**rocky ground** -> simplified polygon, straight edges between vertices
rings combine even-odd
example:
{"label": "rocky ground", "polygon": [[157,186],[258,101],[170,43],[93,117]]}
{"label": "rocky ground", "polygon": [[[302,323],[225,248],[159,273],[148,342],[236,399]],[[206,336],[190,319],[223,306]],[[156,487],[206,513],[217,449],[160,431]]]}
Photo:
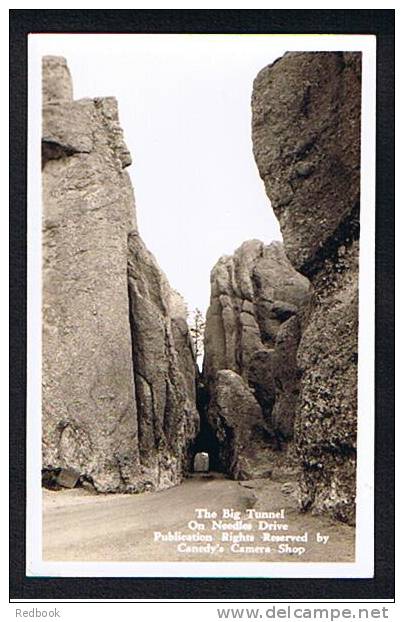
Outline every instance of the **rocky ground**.
{"label": "rocky ground", "polygon": [[[294,482],[277,482],[267,479],[239,482],[230,480],[218,475],[211,474],[190,477],[180,485],[167,490],[136,495],[114,494],[95,494],[80,488],[69,490],[54,491],[44,490],[43,503],[43,558],[47,561],[229,561],[323,562],[345,562],[354,561],[355,533],[353,528],[341,523],[336,523],[326,518],[298,512],[294,495]],[[231,553],[227,551],[221,554],[177,553],[177,543],[168,542],[153,542],[154,531],[191,533],[187,526],[188,522],[195,518],[195,508],[203,508],[220,513],[224,507],[245,513],[247,509],[276,512],[284,509],[289,535],[308,532],[309,542],[304,544],[305,552],[301,555],[285,553],[281,554],[274,549],[270,554]],[[327,544],[320,544],[315,541],[317,531],[330,537]],[[256,538],[255,544],[262,545],[261,532],[255,530],[251,532]],[[240,546],[254,546],[250,543],[240,543]],[[186,543],[193,546],[197,543]]]}

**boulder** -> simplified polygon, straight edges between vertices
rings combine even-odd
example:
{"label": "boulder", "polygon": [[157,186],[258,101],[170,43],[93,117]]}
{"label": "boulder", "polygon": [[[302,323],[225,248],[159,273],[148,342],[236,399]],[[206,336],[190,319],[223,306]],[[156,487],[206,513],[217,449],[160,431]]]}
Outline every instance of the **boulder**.
{"label": "boulder", "polygon": [[62,487],[67,488],[74,488],[78,482],[80,477],[80,473],[73,469],[61,468],[56,478],[56,482]]}
{"label": "boulder", "polygon": [[248,480],[257,476],[258,460],[266,443],[266,435],[265,424],[260,406],[256,400],[251,390],[241,376],[231,370],[221,370],[217,372],[208,413],[209,423],[214,431],[219,442],[219,457],[223,468],[233,479]]}

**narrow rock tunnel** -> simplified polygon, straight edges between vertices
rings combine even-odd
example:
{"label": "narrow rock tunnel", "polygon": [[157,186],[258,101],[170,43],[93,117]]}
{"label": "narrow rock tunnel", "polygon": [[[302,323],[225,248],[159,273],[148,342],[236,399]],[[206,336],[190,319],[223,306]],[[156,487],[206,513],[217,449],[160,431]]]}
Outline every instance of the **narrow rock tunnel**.
{"label": "narrow rock tunnel", "polygon": [[199,432],[194,441],[191,447],[191,470],[193,470],[194,459],[196,454],[200,452],[206,452],[209,457],[209,471],[225,473],[226,469],[220,458],[220,444],[213,429],[208,420],[207,413],[209,405],[209,393],[205,385],[199,380],[196,393],[197,407],[200,417],[200,427]]}

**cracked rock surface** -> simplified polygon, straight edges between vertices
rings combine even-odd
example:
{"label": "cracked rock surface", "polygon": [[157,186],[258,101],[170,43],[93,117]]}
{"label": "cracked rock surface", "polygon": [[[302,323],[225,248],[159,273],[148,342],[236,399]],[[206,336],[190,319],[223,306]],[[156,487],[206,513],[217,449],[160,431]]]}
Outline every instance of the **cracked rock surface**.
{"label": "cracked rock surface", "polygon": [[294,52],[287,54],[262,70],[255,79],[252,98],[252,131],[254,155],[269,198],[282,230],[286,253],[294,267],[310,279],[313,289],[313,296],[302,320],[302,337],[297,349],[297,361],[302,373],[295,426],[296,449],[302,468],[300,484],[300,506],[351,523],[355,521],[356,465],[358,287],[360,167],[361,54],[354,52]]}
{"label": "cracked rock surface", "polygon": [[188,459],[188,447],[197,432],[198,418],[195,406],[195,363],[182,304],[139,237],[136,223],[134,198],[130,179],[125,169],[132,161],[118,121],[117,101],[113,98],[73,100],[71,79],[65,60],[59,57],[44,57],[43,63],[43,469],[73,468],[94,484],[97,491],[128,492],[166,488],[181,481]]}
{"label": "cracked rock surface", "polygon": [[[278,449],[280,442],[290,440],[293,436],[295,406],[299,380],[296,364],[296,352],[300,334],[300,314],[310,298],[309,281],[294,269],[287,258],[281,243],[274,242],[267,246],[257,240],[251,240],[242,244],[233,255],[222,257],[211,272],[211,299],[206,321],[205,338],[204,380],[210,394],[210,402],[207,409],[208,419],[219,440],[226,436],[226,426],[229,432],[225,444],[232,446],[223,453],[222,463],[233,476],[238,473],[253,476],[254,463],[270,462],[270,438]],[[230,418],[232,423],[224,426],[219,422]],[[254,416],[249,416],[246,403],[250,404]],[[237,434],[244,438],[243,446],[237,439]],[[253,447],[244,439],[251,437]],[[239,465],[247,461],[249,468]],[[232,430],[243,430],[236,434]]]}

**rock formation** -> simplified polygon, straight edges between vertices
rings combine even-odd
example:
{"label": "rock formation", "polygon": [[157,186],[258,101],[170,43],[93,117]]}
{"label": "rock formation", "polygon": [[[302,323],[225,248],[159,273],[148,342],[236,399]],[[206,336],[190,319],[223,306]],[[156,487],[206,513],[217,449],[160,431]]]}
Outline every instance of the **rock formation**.
{"label": "rock formation", "polygon": [[[262,70],[255,80],[252,99],[254,157],[283,234],[284,244],[247,241],[230,257],[222,257],[211,272],[211,300],[206,322],[203,391],[195,395],[196,365],[181,297],[172,289],[138,234],[132,185],[125,169],[132,163],[118,120],[115,98],[73,100],[71,78],[64,58],[44,57],[43,70],[43,465],[50,481],[91,481],[98,491],[129,492],[166,488],[181,481],[195,451],[204,451],[210,442],[215,455],[208,456],[213,469],[219,465],[235,478],[255,477],[270,469],[270,453],[291,440],[301,467],[299,494],[301,506],[352,523],[355,514],[358,268],[359,234],[361,57],[359,53],[292,52]],[[197,401],[203,422],[200,446],[195,441],[198,430]]]}
{"label": "rock formation", "polygon": [[280,223],[287,255],[294,267],[311,280],[314,295],[302,324],[302,337],[297,349],[297,360],[302,374],[295,430],[296,449],[302,466],[300,489],[302,507],[324,512],[347,522],[354,522],[355,500],[357,394],[358,266],[359,240],[361,63],[361,53],[329,52],[289,53],[261,71],[254,82],[252,101],[253,119],[252,125],[254,155],[274,211]]}
{"label": "rock formation", "polygon": [[70,75],[64,58],[46,56],[43,61],[43,464],[45,470],[71,468],[93,483],[98,491],[131,492],[168,487],[179,482],[189,461],[189,446],[197,432],[198,418],[195,406],[195,363],[184,314],[178,299],[139,236],[136,223],[134,199],[130,179],[125,169],[132,162],[118,120],[117,103],[114,98],[73,100]]}
{"label": "rock formation", "polygon": [[234,477],[251,475],[258,463],[265,463],[262,452],[266,453],[267,469],[269,460],[268,445],[271,435],[277,444],[293,437],[294,409],[299,381],[295,357],[300,334],[299,313],[309,299],[309,281],[294,270],[286,256],[281,243],[275,242],[268,246],[257,240],[245,242],[232,256],[223,256],[213,269],[211,275],[211,300],[207,315],[205,337],[204,381],[210,394],[207,417],[219,440],[222,466]]}
{"label": "rock formation", "polygon": [[[255,477],[259,468],[262,449],[267,450],[267,445],[265,441],[265,426],[261,409],[251,390],[240,375],[230,370],[219,370],[216,375],[214,384],[211,391],[211,399],[208,412],[208,420],[217,437],[219,445],[219,459],[229,475],[235,479],[249,479]],[[264,460],[265,468],[269,468],[266,460]]]}

